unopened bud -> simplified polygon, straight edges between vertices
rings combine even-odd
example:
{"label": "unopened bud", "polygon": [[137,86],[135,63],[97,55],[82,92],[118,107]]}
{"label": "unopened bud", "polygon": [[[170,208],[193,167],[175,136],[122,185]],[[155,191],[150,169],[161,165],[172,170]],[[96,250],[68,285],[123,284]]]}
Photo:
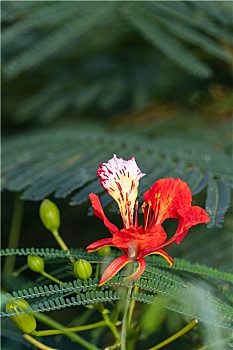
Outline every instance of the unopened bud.
{"label": "unopened bud", "polygon": [[48,230],[52,232],[58,230],[58,229],[60,226],[60,213],[58,208],[55,203],[47,199],[46,199],[44,200],[43,200],[40,206],[39,211],[40,217],[44,225]]}
{"label": "unopened bud", "polygon": [[109,246],[105,246],[107,247],[100,248],[97,252],[99,256],[104,257],[110,254],[111,252],[111,248]]}
{"label": "unopened bud", "polygon": [[82,259],[80,259],[75,263],[74,268],[74,275],[78,278],[83,279],[87,279],[91,277],[92,273],[92,267],[89,261]]}
{"label": "unopened bud", "polygon": [[[15,316],[11,316],[9,317],[12,322],[22,331],[25,333],[29,333],[33,332],[36,328],[36,326],[37,326],[35,317],[31,314],[29,312],[28,314],[30,306],[26,300],[13,300],[15,301],[8,302],[6,305],[6,311],[11,314],[16,314]],[[22,313],[25,312],[27,313]]]}
{"label": "unopened bud", "polygon": [[39,273],[43,273],[44,271],[44,265],[45,267],[44,261],[40,256],[32,255],[28,255],[27,259],[28,267],[33,271]]}

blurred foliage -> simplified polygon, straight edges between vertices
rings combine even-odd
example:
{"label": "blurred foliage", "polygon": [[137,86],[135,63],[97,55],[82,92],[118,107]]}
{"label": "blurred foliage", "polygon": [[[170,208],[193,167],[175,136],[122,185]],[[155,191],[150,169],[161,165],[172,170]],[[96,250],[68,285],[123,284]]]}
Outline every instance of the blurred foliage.
{"label": "blurred foliage", "polygon": [[206,105],[213,91],[224,90],[227,99],[231,82],[230,74],[232,59],[232,43],[231,28],[232,22],[231,3],[227,1],[209,1],[205,2],[191,1],[169,1],[133,2],[123,1],[101,2],[81,1],[77,2],[55,1],[8,2],[4,1],[2,5],[3,116],[4,125],[27,123],[49,123],[58,118],[107,117],[134,109],[143,108],[156,99],[157,103],[171,101],[178,102],[178,107],[199,104],[204,101]]}

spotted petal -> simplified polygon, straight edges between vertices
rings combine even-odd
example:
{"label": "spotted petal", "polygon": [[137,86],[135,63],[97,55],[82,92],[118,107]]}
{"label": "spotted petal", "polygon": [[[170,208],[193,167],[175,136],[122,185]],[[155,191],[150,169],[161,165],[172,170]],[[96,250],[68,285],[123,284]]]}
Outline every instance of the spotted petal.
{"label": "spotted petal", "polygon": [[135,158],[133,157],[127,160],[121,158],[117,158],[115,154],[112,159],[111,159],[106,163],[101,164],[96,174],[100,177],[100,183],[114,199],[117,203],[119,207],[121,214],[123,222],[125,228],[130,228],[133,224],[133,215],[136,198],[137,198],[139,181],[144,175],[138,167],[135,161]]}

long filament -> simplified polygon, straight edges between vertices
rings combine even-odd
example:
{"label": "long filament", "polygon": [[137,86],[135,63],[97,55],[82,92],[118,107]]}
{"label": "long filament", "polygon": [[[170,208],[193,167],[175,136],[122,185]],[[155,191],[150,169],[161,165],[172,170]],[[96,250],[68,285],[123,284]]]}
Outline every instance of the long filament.
{"label": "long filament", "polygon": [[[160,193],[156,193],[155,196],[155,208],[153,209],[151,208],[152,206],[150,199],[147,204],[145,201],[143,205],[142,204],[142,209],[144,213],[144,228],[145,230],[151,228],[154,224],[155,222],[156,224],[159,216],[160,208],[161,201],[160,203]],[[148,205],[148,208],[146,208],[146,205]],[[152,209],[152,211],[150,210]]]}
{"label": "long filament", "polygon": [[137,230],[138,226],[138,201],[136,201],[135,206],[135,224],[134,225]]}

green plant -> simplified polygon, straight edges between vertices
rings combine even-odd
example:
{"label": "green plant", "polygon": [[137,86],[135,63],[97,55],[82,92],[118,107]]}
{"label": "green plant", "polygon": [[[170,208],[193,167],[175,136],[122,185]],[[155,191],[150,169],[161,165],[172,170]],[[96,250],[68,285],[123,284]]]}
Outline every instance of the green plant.
{"label": "green plant", "polygon": [[[232,347],[232,220],[231,215],[232,161],[230,155],[232,150],[231,95],[232,32],[231,4],[227,1],[152,1],[146,2],[106,1],[3,1],[1,5],[2,29],[2,79],[3,125],[1,178],[3,191],[2,258],[2,349],[102,349],[146,349],[227,350]],[[134,156],[146,176],[140,180],[137,208],[141,208],[143,195],[156,180],[171,178],[179,178],[187,183],[193,194],[193,207],[205,208],[211,221],[193,228],[181,245],[169,245],[164,252],[156,246],[156,236],[146,236],[152,251],[165,257],[167,262],[157,255],[147,255],[148,247],[143,246],[134,230],[133,241],[128,250],[123,247],[123,256],[114,248],[123,242],[123,235],[113,247],[107,246],[89,255],[84,248],[95,247],[100,237],[112,245],[111,235],[93,215],[89,200],[89,193],[98,194],[91,197],[97,217],[104,218],[102,210],[95,201],[98,196],[106,215],[104,222],[113,231],[122,226],[116,204],[108,194],[103,191],[96,176],[97,166],[116,154],[127,159]],[[150,226],[159,219],[160,195],[156,194],[156,206],[153,218],[149,201],[141,209],[149,214],[140,233],[151,235]],[[168,242],[178,228],[171,215],[156,232],[161,239],[167,233]],[[124,269],[117,272],[111,261],[127,263]],[[124,244],[128,243],[131,224],[127,224],[124,233]],[[137,278],[129,279],[137,271]],[[184,236],[180,233],[177,242]],[[121,211],[125,221],[125,210]],[[191,215],[193,222],[198,219]]]}
{"label": "green plant", "polygon": [[[24,332],[23,337],[30,343],[45,349],[52,349],[48,346],[43,345],[42,337],[52,335],[63,335],[87,349],[99,349],[103,346],[112,349],[119,348],[128,350],[135,347],[135,341],[139,338],[141,343],[146,342],[146,346],[153,350],[158,349],[173,341],[188,332],[200,322],[210,331],[213,327],[221,330],[215,340],[205,346],[212,348],[223,346],[232,341],[230,333],[232,320],[231,291],[233,280],[233,276],[229,273],[217,270],[202,264],[193,264],[176,257],[174,267],[170,268],[160,257],[150,256],[146,257],[146,268],[142,275],[128,285],[124,278],[129,275],[129,271],[125,270],[99,286],[99,274],[104,264],[113,259],[119,257],[118,253],[114,251],[109,251],[110,255],[103,258],[102,254],[88,254],[82,249],[66,249],[66,245],[57,230],[57,234],[60,238],[57,242],[63,250],[31,248],[6,249],[1,251],[1,255],[8,257],[15,255],[28,256],[28,264],[31,269],[43,276],[45,283],[3,294],[8,305],[13,305],[16,300],[31,300],[29,314],[52,329]],[[160,315],[165,313],[167,320],[169,317],[168,310],[182,315],[188,324],[165,341],[151,347],[150,335],[158,329],[160,323],[152,329],[147,324],[144,307],[139,306],[144,304],[153,306],[153,312]],[[63,266],[59,273],[67,271],[67,263],[76,265],[75,260],[84,261],[93,267],[93,276],[86,279],[70,279],[66,273],[66,281],[61,280],[55,270],[45,274],[44,268],[48,266],[53,261]],[[71,326],[65,326],[43,313],[58,310],[68,307],[83,307],[82,314],[85,320],[84,324],[77,322]],[[213,200],[215,212],[209,211],[211,221],[209,227],[219,226],[223,221],[227,206],[220,201],[216,202],[216,195],[207,200],[207,210],[211,210],[209,201]],[[12,308],[2,312],[2,317],[18,317],[23,316],[27,310],[16,309]],[[103,328],[112,334],[112,346],[108,345],[108,337],[100,339],[100,333],[95,333],[97,329],[102,330]],[[90,331],[89,341],[78,334],[83,331]],[[146,312],[147,317],[152,318],[149,308]],[[215,173],[216,180],[223,175]],[[93,314],[97,319],[96,323],[92,321]],[[54,284],[49,283],[45,280],[51,280]],[[213,176],[208,178],[213,182]],[[219,185],[220,193],[223,188]],[[221,197],[226,197],[225,192]],[[225,288],[220,288],[223,283]],[[122,326],[122,332],[118,332]],[[38,267],[38,262],[42,269]],[[95,315],[99,312],[99,317]],[[147,146],[152,144],[148,142]],[[40,341],[35,339],[39,337]],[[85,322],[90,319],[89,323]]]}

